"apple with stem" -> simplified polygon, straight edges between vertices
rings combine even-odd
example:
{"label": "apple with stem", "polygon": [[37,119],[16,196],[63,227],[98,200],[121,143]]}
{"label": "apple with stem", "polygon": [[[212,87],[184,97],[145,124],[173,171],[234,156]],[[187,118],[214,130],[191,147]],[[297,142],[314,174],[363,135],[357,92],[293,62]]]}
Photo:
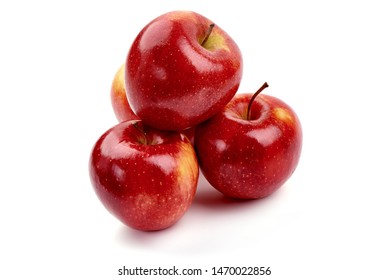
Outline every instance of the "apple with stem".
{"label": "apple with stem", "polygon": [[297,116],[290,106],[277,98],[259,93],[269,85],[265,83],[254,95],[248,94],[237,94],[223,110],[207,121],[196,127],[195,145],[201,170],[210,184],[225,195],[232,198],[245,199],[254,199],[266,197],[271,194],[284,184],[294,171],[298,164],[302,146],[302,128]]}
{"label": "apple with stem", "polygon": [[217,25],[205,17],[197,13],[189,11],[174,11],[162,15],[153,20],[144,27],[137,36],[131,46],[126,59],[124,73],[127,96],[133,110],[144,122],[158,129],[178,131],[193,127],[214,115],[218,112],[230,101],[237,91],[241,80],[243,66],[241,53],[237,45],[231,37]]}
{"label": "apple with stem", "polygon": [[196,191],[199,173],[199,167],[194,149],[188,138],[181,133],[176,132],[160,131],[136,120],[122,122],[111,128],[100,137],[92,149],[89,164],[89,170],[92,185],[98,197],[107,210],[128,226],[138,230],[149,231],[161,230],[171,226],[179,220],[188,209],[192,202]]}

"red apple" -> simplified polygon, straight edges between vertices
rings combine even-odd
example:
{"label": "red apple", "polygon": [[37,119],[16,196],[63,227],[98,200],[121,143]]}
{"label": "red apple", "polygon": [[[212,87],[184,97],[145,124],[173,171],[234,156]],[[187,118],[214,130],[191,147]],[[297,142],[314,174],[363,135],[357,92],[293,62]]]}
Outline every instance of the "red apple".
{"label": "red apple", "polygon": [[[196,127],[195,145],[201,170],[211,185],[228,197],[243,199],[254,199],[266,197],[278,189],[293,173],[299,161],[302,145],[302,129],[298,118],[293,109],[279,99],[268,95],[237,94],[223,110],[209,120]],[[267,87],[267,83],[255,94],[259,94],[262,89]]]}
{"label": "red apple", "polygon": [[112,107],[116,117],[119,122],[130,120],[136,120],[140,119],[136,115],[131,108],[127,99],[126,92],[124,84],[124,64],[119,67],[119,68],[114,76],[111,87],[110,95]]}
{"label": "red apple", "polygon": [[[112,107],[116,117],[119,122],[130,120],[141,120],[133,111],[127,99],[126,92],[124,84],[124,64],[122,64],[116,73],[113,80],[111,88],[111,95],[110,93]],[[188,138],[194,145],[194,137],[195,127],[191,127],[182,131]]]}
{"label": "red apple", "polygon": [[111,213],[128,226],[139,230],[150,231],[165,229],[178,221],[188,209],[193,200],[197,185],[199,173],[198,163],[193,146],[182,133],[162,131],[153,128],[140,121],[125,121],[116,125],[103,134],[96,143],[92,151],[89,164],[90,178],[96,194],[103,204]]}
{"label": "red apple", "polygon": [[242,60],[241,53],[237,45],[229,35],[210,20],[199,14],[188,11],[174,11],[160,16],[153,20],[142,29],[135,39],[126,58],[125,69],[125,83],[128,99],[135,113],[146,123],[159,129],[180,131],[199,124],[218,112],[232,99],[238,89],[242,74]]}

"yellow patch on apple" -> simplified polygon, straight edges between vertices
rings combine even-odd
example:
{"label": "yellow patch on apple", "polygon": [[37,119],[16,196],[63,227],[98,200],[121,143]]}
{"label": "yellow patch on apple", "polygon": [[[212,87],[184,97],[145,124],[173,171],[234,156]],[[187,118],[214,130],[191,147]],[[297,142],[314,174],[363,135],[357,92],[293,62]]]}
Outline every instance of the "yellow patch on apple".
{"label": "yellow patch on apple", "polygon": [[280,108],[277,108],[273,109],[273,112],[277,118],[288,123],[294,123],[294,119],[287,110],[284,109],[279,107]]}
{"label": "yellow patch on apple", "polygon": [[193,161],[195,160],[196,162],[196,156],[192,146],[189,146],[189,144],[182,144],[181,152],[177,160],[178,167],[177,178],[178,182],[181,182],[180,186],[181,186],[187,190],[191,189],[186,187],[191,184],[191,180],[197,180],[199,172],[199,171]]}
{"label": "yellow patch on apple", "polygon": [[203,47],[210,51],[213,51],[219,49],[223,49],[229,52],[230,52],[230,50],[225,42],[225,38],[216,31],[213,31],[213,32],[209,37],[205,43],[204,42]]}

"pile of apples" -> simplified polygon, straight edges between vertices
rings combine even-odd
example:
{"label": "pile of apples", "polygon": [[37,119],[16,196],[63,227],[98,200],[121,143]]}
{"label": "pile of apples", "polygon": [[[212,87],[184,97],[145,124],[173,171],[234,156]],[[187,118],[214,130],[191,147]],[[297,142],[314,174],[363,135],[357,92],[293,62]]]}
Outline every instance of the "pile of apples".
{"label": "pile of apples", "polygon": [[289,106],[279,99],[260,92],[267,87],[267,82],[254,94],[237,94],[242,75],[242,56],[239,48],[232,38],[216,24],[200,14],[189,11],[174,11],[162,15],[153,20],[143,28],[132,43],[125,61],[114,77],[111,90],[112,107],[119,122],[100,137],[92,149],[89,164],[91,182],[97,195],[107,210],[128,226],[142,231],[151,231],[164,229],[176,223],[186,212],[194,199],[197,187],[200,167],[204,176],[212,186],[228,197],[236,199],[258,199],[268,196],[284,184],[294,171],[299,161],[302,143],[302,129],[297,116]]}

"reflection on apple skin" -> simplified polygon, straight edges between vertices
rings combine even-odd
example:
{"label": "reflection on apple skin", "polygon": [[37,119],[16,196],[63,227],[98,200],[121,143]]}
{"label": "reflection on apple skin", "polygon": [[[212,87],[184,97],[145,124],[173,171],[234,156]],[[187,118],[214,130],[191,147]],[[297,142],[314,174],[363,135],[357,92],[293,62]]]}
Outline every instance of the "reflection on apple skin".
{"label": "reflection on apple skin", "polygon": [[282,132],[281,131],[277,126],[272,125],[264,128],[256,129],[252,130],[246,133],[247,136],[252,138],[256,140],[258,144],[263,146],[264,147],[270,146],[272,144],[277,141],[278,138],[282,136]]}

